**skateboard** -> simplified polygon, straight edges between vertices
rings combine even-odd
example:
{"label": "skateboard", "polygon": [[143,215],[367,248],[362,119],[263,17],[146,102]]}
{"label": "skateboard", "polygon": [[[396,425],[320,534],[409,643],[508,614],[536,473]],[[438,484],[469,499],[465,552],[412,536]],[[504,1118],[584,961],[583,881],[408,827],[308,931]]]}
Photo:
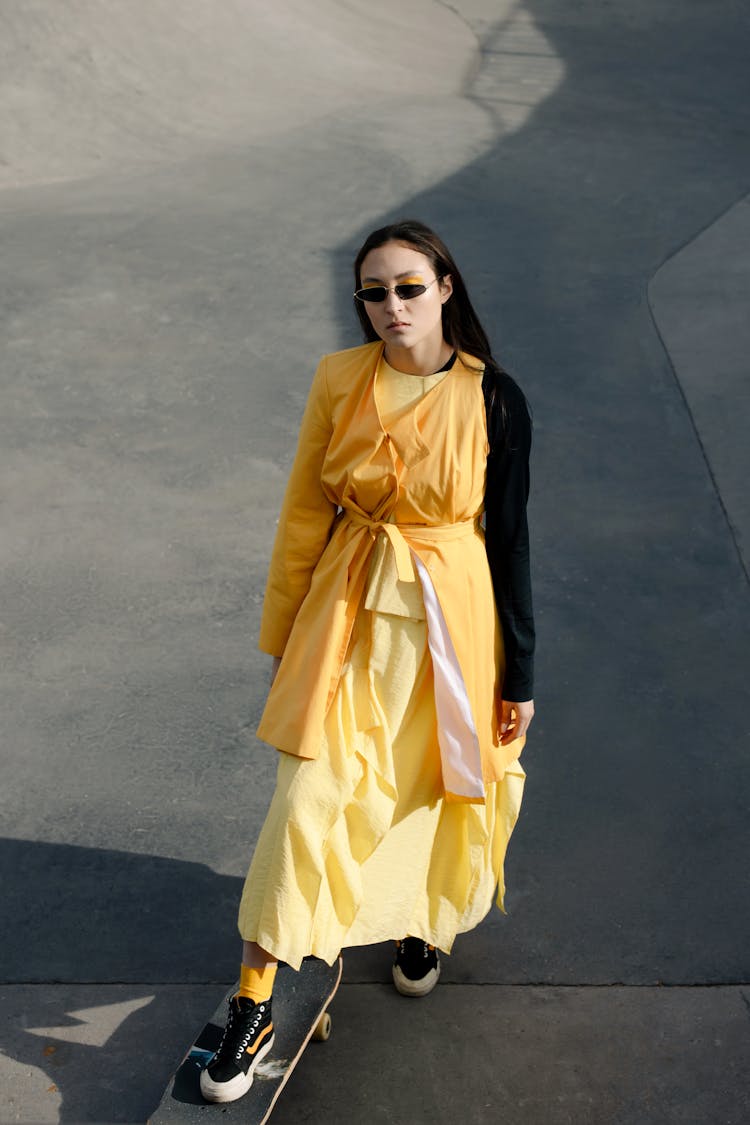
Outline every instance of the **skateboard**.
{"label": "skateboard", "polygon": [[273,1013],[275,1040],[271,1053],[257,1066],[252,1087],[243,1097],[231,1103],[209,1104],[202,1097],[199,1086],[200,1073],[210,1060],[220,1041],[227,1014],[227,1000],[237,992],[238,984],[232,988],[200,1033],[172,1078],[158,1106],[149,1119],[149,1125],[161,1125],[168,1122],[210,1122],[210,1114],[221,1115],[222,1123],[229,1117],[249,1125],[265,1125],[276,1102],[310,1040],[324,1041],[330,1036],[331,1017],[327,1009],[339,986],[343,967],[341,958],[331,966],[316,958],[305,958],[299,973],[280,963],[273,990]]}

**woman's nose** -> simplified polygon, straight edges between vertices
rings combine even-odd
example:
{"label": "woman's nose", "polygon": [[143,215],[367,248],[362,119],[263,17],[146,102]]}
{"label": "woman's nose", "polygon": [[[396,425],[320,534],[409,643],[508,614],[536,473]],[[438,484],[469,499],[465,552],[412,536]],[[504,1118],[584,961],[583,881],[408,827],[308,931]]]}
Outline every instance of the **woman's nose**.
{"label": "woman's nose", "polygon": [[388,311],[391,311],[395,309],[401,308],[403,304],[402,300],[398,296],[394,289],[390,289],[387,294],[385,301],[385,306]]}

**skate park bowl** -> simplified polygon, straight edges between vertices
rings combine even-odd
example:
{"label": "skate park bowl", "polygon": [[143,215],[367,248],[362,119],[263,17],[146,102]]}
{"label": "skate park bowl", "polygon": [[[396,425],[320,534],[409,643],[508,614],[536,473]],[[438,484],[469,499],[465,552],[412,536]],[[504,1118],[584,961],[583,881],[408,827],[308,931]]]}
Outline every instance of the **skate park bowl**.
{"label": "skate park bowl", "polygon": [[[551,1122],[745,1121],[748,1103],[745,1033],[750,916],[747,862],[748,474],[747,308],[750,165],[747,83],[748,16],[741,5],[541,0],[279,1],[7,0],[0,39],[1,479],[2,788],[3,998],[0,1121],[146,1121],[189,1040],[237,972],[237,898],[274,784],[277,754],[254,737],[268,685],[268,659],[255,648],[268,562],[308,387],[320,354],[361,342],[351,302],[351,261],[365,233],[397,217],[423,218],[453,249],[495,350],[529,396],[535,422],[530,513],[538,647],[537,714],[524,756],[528,787],[506,865],[508,917],[495,911],[446,957],[435,1009],[394,1007],[388,946],[348,951],[331,1044],[297,1069],[277,1119],[372,1121],[385,1071],[404,1120],[451,1120],[483,1091],[474,1121]],[[432,1051],[431,1085],[415,1082],[394,1027]],[[448,1020],[461,1027],[457,1065],[440,1033]]]}

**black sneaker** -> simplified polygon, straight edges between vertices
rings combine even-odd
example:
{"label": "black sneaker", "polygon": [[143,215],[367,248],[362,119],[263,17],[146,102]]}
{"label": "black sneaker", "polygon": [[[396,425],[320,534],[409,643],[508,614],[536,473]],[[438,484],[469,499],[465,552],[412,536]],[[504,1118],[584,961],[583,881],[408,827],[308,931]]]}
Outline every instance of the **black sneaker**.
{"label": "black sneaker", "polygon": [[200,1076],[200,1087],[203,1097],[209,1102],[231,1102],[243,1096],[252,1086],[254,1069],[270,1050],[274,1041],[274,1033],[271,1010],[271,999],[257,1004],[247,998],[236,996],[229,1001],[228,1018],[219,1048]]}
{"label": "black sneaker", "polygon": [[437,984],[440,974],[440,962],[437,950],[418,938],[407,937],[396,943],[397,947],[392,972],[394,984],[398,992],[405,996],[420,997],[427,995]]}

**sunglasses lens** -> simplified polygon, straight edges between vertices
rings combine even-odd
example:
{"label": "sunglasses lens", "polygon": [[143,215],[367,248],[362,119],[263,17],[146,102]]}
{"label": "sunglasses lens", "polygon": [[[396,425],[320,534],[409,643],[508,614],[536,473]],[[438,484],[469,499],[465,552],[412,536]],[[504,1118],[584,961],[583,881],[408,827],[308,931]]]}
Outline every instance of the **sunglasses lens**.
{"label": "sunglasses lens", "polygon": [[354,295],[357,300],[368,303],[378,303],[382,302],[386,299],[388,291],[384,286],[371,286],[356,291]]}
{"label": "sunglasses lens", "polygon": [[[371,286],[355,291],[354,295],[357,300],[367,303],[382,303],[387,297],[389,290],[384,286]],[[420,283],[405,283],[394,286],[394,291],[400,300],[409,300],[417,297],[426,292],[428,286]]]}
{"label": "sunglasses lens", "polygon": [[425,285],[417,283],[408,283],[398,285],[394,288],[398,297],[402,300],[407,300],[415,298],[423,294],[427,288]]}

